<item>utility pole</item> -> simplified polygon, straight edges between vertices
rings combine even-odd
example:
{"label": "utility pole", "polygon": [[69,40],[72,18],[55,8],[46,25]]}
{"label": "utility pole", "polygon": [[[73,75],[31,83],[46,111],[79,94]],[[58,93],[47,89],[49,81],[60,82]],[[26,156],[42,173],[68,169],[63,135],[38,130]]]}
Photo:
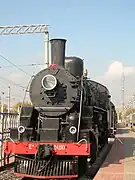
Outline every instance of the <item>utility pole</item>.
{"label": "utility pole", "polygon": [[10,85],[8,88],[8,116],[10,112],[10,102],[11,90]]}
{"label": "utility pole", "polygon": [[32,25],[23,25],[7,26],[0,26],[0,35],[14,35],[29,34],[36,34],[43,33],[44,35],[44,43],[45,49],[44,51],[45,55],[44,56],[45,60],[44,64],[45,62],[45,68],[49,66],[49,36],[48,25],[44,24],[34,24]]}
{"label": "utility pole", "polygon": [[1,113],[0,120],[1,118],[0,126],[0,130],[2,133],[4,122],[3,124],[3,119],[4,105],[4,92],[2,92],[1,97]]}
{"label": "utility pole", "polygon": [[11,92],[10,86],[8,86],[8,115],[7,119],[8,125],[7,125],[10,129],[10,93],[11,95],[10,90]]}
{"label": "utility pole", "polygon": [[[124,121],[124,116],[125,104],[125,79],[124,66],[123,66],[122,79],[122,107],[123,111],[122,116],[122,121]],[[124,123],[125,123],[126,122],[124,122]]]}
{"label": "utility pole", "polygon": [[4,111],[4,92],[2,92],[1,99],[1,113],[5,112]]}

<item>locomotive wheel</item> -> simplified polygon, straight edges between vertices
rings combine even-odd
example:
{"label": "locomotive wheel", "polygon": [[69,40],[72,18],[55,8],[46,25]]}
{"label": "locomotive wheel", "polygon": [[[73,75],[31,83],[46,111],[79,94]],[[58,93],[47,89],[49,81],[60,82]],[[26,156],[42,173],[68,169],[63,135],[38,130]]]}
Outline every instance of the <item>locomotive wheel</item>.
{"label": "locomotive wheel", "polygon": [[98,153],[98,141],[96,137],[92,131],[90,135],[91,151],[91,156],[90,154],[91,158],[90,164],[91,162],[91,164],[94,163],[97,157]]}
{"label": "locomotive wheel", "polygon": [[[90,160],[89,165],[91,166],[95,161],[98,155],[98,140],[97,140],[95,135],[92,131],[90,134],[90,137],[91,149],[90,156]],[[78,170],[79,180],[86,180],[86,179],[88,180],[88,176],[87,178],[85,178],[86,172],[87,174],[87,170],[88,166],[87,168],[88,163],[87,161],[87,157],[83,158],[85,157],[79,157],[78,163],[79,162],[78,166]]]}

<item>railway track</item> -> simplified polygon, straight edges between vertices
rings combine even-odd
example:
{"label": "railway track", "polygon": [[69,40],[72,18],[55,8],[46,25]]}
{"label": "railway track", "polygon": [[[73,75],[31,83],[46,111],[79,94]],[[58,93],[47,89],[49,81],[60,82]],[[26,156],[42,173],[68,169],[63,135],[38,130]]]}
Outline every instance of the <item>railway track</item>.
{"label": "railway track", "polygon": [[[111,149],[111,148],[113,144],[114,143],[109,143],[111,144],[106,144],[103,148],[99,154],[99,155],[96,160],[94,164],[93,164],[89,170],[87,175],[89,175],[84,177],[82,177],[79,179],[77,180],[92,180],[100,168],[104,161],[107,155]],[[30,180],[29,178],[25,178],[17,177],[14,176],[13,169],[14,163],[10,163],[12,164],[9,164],[4,167],[0,167],[0,180]],[[89,179],[88,176],[91,177]],[[36,180],[35,178],[34,180]]]}

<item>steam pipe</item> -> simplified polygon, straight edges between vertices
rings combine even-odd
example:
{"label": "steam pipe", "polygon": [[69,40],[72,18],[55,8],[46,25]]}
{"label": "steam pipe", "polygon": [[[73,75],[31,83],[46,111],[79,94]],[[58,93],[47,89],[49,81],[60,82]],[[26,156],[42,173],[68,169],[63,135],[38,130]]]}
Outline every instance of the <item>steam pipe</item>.
{"label": "steam pipe", "polygon": [[65,53],[66,39],[52,39],[50,40],[51,48],[51,64],[55,64],[60,67],[65,68]]}

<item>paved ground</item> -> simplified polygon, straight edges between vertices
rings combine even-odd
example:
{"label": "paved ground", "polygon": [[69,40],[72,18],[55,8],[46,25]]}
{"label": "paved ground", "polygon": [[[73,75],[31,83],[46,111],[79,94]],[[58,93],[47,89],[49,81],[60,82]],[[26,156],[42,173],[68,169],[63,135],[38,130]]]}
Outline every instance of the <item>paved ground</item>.
{"label": "paved ground", "polygon": [[102,166],[94,179],[95,180],[135,180],[135,132],[131,132],[127,129],[120,129],[118,132],[116,141],[115,142],[112,148],[103,165]]}

